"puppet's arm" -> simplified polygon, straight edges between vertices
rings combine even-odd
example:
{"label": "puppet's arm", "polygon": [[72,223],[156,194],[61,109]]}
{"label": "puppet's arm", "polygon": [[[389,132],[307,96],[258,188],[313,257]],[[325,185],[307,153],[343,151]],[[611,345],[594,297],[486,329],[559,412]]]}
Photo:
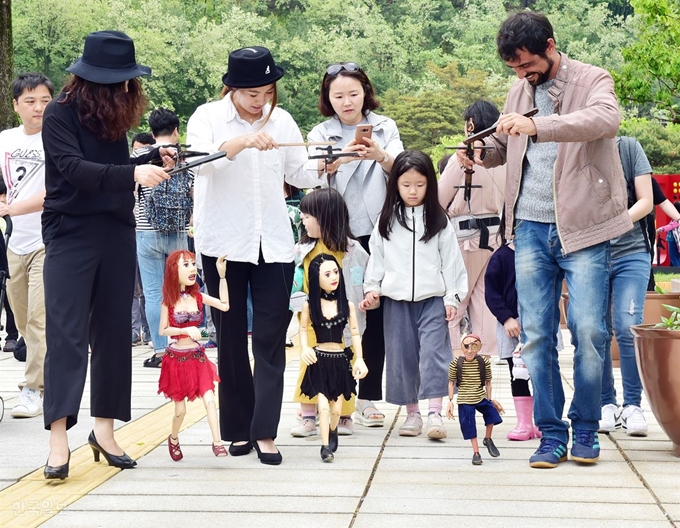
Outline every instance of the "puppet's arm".
{"label": "puppet's arm", "polygon": [[309,322],[309,303],[305,301],[300,315],[299,334],[301,347],[302,351],[300,357],[303,362],[308,366],[317,362],[316,352],[308,345],[307,333]]}
{"label": "puppet's arm", "polygon": [[201,294],[204,303],[208,305],[216,308],[222,311],[228,311],[230,307],[228,287],[226,279],[227,257],[224,255],[217,259],[216,264],[217,271],[220,278],[219,283],[219,294],[220,298],[218,299],[203,293]]}
{"label": "puppet's arm", "polygon": [[361,342],[361,335],[359,329],[354,303],[349,302],[349,322],[351,334],[353,351],[356,358],[352,371],[355,379],[362,379],[368,374],[368,369],[363,358],[363,352]]}
{"label": "puppet's arm", "polygon": [[449,379],[448,390],[449,402],[448,402],[446,414],[448,419],[455,419],[454,412],[454,394],[455,382]]}

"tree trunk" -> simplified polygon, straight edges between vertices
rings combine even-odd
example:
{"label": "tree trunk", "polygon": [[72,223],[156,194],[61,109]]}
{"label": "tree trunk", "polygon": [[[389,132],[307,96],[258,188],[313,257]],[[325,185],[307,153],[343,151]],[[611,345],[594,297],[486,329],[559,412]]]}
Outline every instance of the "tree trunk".
{"label": "tree trunk", "polygon": [[13,107],[12,101],[11,84],[14,74],[12,31],[11,6],[11,0],[0,0],[0,130],[17,126],[18,122]]}

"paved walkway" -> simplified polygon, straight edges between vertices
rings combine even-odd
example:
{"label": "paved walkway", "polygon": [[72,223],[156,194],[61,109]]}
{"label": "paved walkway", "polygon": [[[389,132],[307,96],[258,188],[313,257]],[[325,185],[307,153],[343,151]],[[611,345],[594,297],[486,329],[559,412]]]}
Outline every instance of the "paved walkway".
{"label": "paved walkway", "polygon": [[[10,354],[0,353],[0,395],[5,399],[6,415],[0,425],[0,526],[91,527],[328,527],[359,528],[440,526],[509,528],[542,525],[565,527],[680,527],[680,460],[672,456],[670,443],[643,402],[651,429],[648,438],[631,438],[620,432],[601,437],[602,457],[596,466],[580,466],[570,460],[553,470],[532,470],[526,462],[539,441],[511,442],[504,438],[515,423],[507,365],[493,365],[494,395],[506,409],[505,421],[493,433],[502,457],[493,460],[482,447],[483,466],[472,466],[470,443],[462,439],[457,422],[446,421],[449,437],[443,441],[398,437],[397,429],[404,419],[404,409],[382,403],[379,407],[387,413],[386,427],[370,429],[359,426],[352,437],[340,437],[340,447],[332,464],[323,464],[319,458],[320,436],[297,440],[288,434],[295,423],[296,405],[290,402],[298,369],[297,351],[290,352],[286,374],[285,400],[277,443],[285,459],[280,467],[260,465],[254,452],[250,456],[215,458],[210,450],[210,435],[201,401],[190,404],[181,439],[185,459],[177,463],[170,459],[165,441],[170,429],[172,406],[156,394],[158,370],[141,367],[149,348],[133,348],[133,421],[120,429],[117,438],[126,451],[140,462],[135,469],[121,471],[93,461],[86,439],[94,421],[89,416],[89,391],[84,395],[79,424],[69,432],[72,449],[71,476],[65,481],[44,481],[41,470],[48,454],[48,436],[40,418],[19,420],[9,417],[23,368]],[[560,358],[567,395],[571,395],[573,350],[568,345]],[[621,387],[617,369],[617,388]]]}

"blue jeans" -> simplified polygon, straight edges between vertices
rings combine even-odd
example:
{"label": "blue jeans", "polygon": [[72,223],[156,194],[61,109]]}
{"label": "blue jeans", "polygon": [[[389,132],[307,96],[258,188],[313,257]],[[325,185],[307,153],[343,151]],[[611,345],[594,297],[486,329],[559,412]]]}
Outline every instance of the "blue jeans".
{"label": "blue jeans", "polygon": [[640,405],[642,388],[636,362],[633,339],[629,326],[643,323],[643,312],[647,283],[651,266],[648,252],[631,254],[611,261],[610,285],[611,293],[611,302],[609,312],[606,320],[608,335],[605,351],[602,384],[602,398],[601,405],[613,404],[617,405],[612,366],[611,349],[612,323],[619,348],[624,397],[623,405]]}
{"label": "blue jeans", "polygon": [[559,324],[559,302],[562,280],[565,276],[570,297],[568,323],[575,349],[573,371],[574,393],[568,416],[574,429],[597,431],[601,412],[600,401],[605,342],[607,334],[605,320],[608,302],[610,253],[609,241],[563,256],[556,225],[519,220],[515,228],[515,243],[516,281],[524,346],[522,356],[531,375],[534,389],[534,418],[544,437],[556,439],[567,444],[569,424],[562,419],[565,399],[556,347]]}
{"label": "blue jeans", "polygon": [[137,256],[145,299],[146,314],[155,352],[164,352],[168,342],[167,337],[159,335],[160,315],[160,310],[162,298],[162,288],[164,277],[166,260],[171,252],[181,249],[187,249],[187,236],[185,232],[171,233],[167,234],[156,231],[137,231],[136,235],[137,245]]}
{"label": "blue jeans", "polygon": [[667,245],[667,249],[670,260],[670,265],[674,267],[680,266],[680,252],[674,237],[671,231],[669,231],[666,237]]}

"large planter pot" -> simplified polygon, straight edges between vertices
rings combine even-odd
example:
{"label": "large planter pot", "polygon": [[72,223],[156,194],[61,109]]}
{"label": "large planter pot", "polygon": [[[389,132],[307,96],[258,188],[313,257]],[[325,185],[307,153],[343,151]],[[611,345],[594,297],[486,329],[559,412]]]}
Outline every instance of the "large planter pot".
{"label": "large planter pot", "polygon": [[631,332],[633,333],[637,365],[642,383],[648,400],[656,420],[673,443],[673,454],[680,458],[680,331],[657,328],[652,325],[644,324],[631,326]]}
{"label": "large planter pot", "polygon": [[674,305],[678,305],[680,302],[680,293],[663,293],[647,292],[645,299],[645,302],[643,314],[643,324],[656,324],[661,322],[661,317],[668,317],[671,313],[661,305],[663,304]]}

